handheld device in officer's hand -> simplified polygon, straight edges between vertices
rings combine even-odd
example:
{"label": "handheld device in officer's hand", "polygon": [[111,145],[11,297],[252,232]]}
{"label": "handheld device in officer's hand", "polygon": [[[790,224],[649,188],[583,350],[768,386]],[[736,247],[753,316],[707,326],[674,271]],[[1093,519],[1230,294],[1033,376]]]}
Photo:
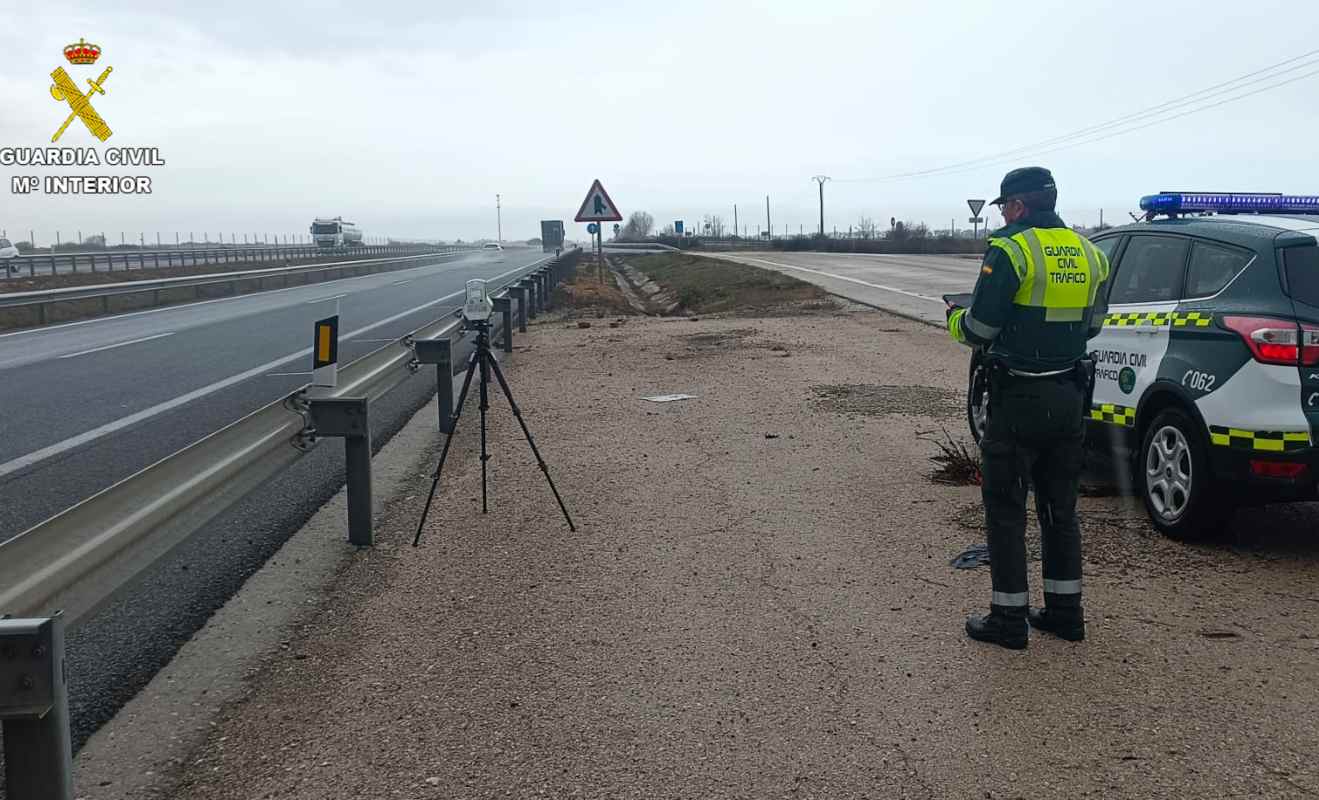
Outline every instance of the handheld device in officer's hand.
{"label": "handheld device in officer's hand", "polygon": [[946,317],[950,317],[953,312],[960,308],[969,308],[972,303],[974,295],[966,293],[960,293],[956,294],[946,294],[941,296],[945,304],[945,313]]}

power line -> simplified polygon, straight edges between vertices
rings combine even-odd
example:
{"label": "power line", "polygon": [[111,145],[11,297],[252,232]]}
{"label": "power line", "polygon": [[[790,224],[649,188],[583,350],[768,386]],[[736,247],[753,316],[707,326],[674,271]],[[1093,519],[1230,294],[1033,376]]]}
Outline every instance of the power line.
{"label": "power line", "polygon": [[[1070,142],[1035,152],[1030,155],[1043,155],[1101,141],[1141,130],[1224,105],[1311,77],[1319,74],[1319,68],[1293,78],[1230,97],[1211,104],[1187,110],[1171,116],[1157,119],[1141,124],[1078,141]],[[964,169],[951,171],[941,174],[952,174],[969,171],[996,164],[1008,163],[1017,157],[1008,157]]]}
{"label": "power line", "polygon": [[[1027,145],[965,161],[928,169],[894,174],[868,179],[838,179],[843,182],[882,182],[955,173],[992,165],[1006,158],[1055,152],[1068,147],[1096,142],[1210,109],[1319,74],[1319,70],[1307,72],[1290,79],[1266,85],[1258,89],[1233,96],[1219,102],[1192,108],[1179,114],[1163,116],[1169,112],[1241,90],[1246,87],[1268,82],[1291,72],[1319,65],[1319,59],[1296,64],[1319,53],[1316,49],[1180,97],[1094,125]],[[1152,116],[1161,117],[1143,125],[1133,126],[1129,125]]]}

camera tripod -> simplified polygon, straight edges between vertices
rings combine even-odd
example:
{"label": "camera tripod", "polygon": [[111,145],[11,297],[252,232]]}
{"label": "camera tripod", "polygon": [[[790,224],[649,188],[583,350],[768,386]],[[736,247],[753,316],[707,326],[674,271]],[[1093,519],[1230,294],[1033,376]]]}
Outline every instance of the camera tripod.
{"label": "camera tripod", "polygon": [[484,320],[475,321],[467,320],[464,325],[477,333],[475,349],[470,357],[461,391],[455,407],[454,417],[433,476],[433,481],[413,542],[414,547],[419,545],[423,529],[436,494],[442,473],[472,381],[479,373],[482,491],[482,513],[488,513],[487,462],[490,457],[487,450],[487,412],[489,408],[488,383],[492,372],[497,380],[526,439],[571,531],[575,532],[576,528],[542,458],[502,371],[490,348],[490,323]]}

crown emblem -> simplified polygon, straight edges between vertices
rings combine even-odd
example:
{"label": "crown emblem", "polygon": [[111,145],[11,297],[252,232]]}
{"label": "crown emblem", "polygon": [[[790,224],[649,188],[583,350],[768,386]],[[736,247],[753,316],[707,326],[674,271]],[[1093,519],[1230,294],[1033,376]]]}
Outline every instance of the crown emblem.
{"label": "crown emblem", "polygon": [[63,51],[66,59],[72,64],[79,65],[94,64],[101,55],[101,47],[95,44],[87,43],[81,37],[79,43],[67,45]]}

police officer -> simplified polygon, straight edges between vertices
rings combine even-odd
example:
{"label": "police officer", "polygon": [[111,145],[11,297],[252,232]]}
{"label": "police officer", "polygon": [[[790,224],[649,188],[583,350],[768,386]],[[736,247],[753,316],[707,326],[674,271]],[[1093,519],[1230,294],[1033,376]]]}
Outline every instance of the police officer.
{"label": "police officer", "polygon": [[[1025,167],[1007,173],[996,201],[1007,226],[991,233],[970,309],[948,305],[948,331],[956,341],[987,350],[989,365],[989,415],[982,441],[982,494],[987,520],[993,591],[989,615],[968,617],[965,629],[971,638],[1015,649],[1027,647],[1028,625],[1074,642],[1084,639],[1085,627],[1081,600],[1082,554],[1076,506],[1093,367],[1087,356],[1087,341],[1100,332],[1106,310],[1103,287],[1109,273],[1107,258],[1092,243],[1069,228],[1055,212],[1057,192],[1052,174],[1042,167]],[[1029,609],[1025,538],[1026,498],[1032,483],[1042,535],[1044,609]]]}

